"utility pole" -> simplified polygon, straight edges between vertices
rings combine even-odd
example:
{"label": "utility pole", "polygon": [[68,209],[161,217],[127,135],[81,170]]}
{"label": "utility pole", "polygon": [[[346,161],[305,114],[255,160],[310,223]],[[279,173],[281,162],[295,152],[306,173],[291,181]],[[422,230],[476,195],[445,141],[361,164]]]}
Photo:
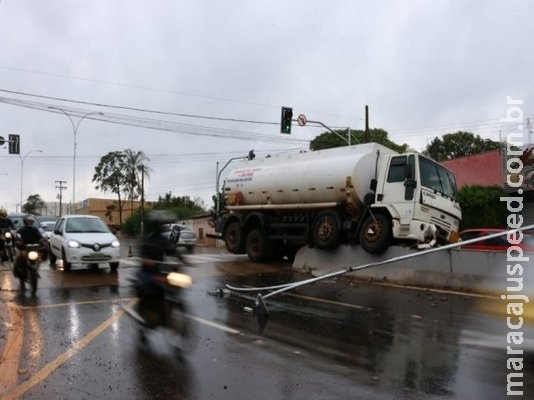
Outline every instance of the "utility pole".
{"label": "utility pole", "polygon": [[64,189],[65,191],[67,187],[63,185],[67,182],[66,181],[58,180],[54,182],[57,184],[59,184],[59,186],[56,186],[56,189],[59,189],[59,194],[57,197],[59,200],[59,215],[57,216],[61,217],[62,215],[62,192]]}
{"label": "utility pole", "polygon": [[369,133],[369,109],[367,104],[365,107],[365,126],[364,139],[364,143],[368,143],[370,142]]}

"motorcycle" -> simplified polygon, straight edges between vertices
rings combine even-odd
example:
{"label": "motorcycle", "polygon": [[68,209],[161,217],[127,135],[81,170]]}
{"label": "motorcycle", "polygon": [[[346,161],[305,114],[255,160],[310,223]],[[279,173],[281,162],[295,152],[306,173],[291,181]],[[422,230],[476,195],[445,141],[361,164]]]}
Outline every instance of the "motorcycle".
{"label": "motorcycle", "polygon": [[187,305],[183,294],[184,289],[190,287],[192,283],[192,279],[190,275],[178,271],[179,263],[159,263],[160,272],[157,276],[158,283],[146,283],[154,278],[153,274],[140,270],[137,274],[135,279],[131,279],[136,294],[139,299],[135,309],[124,307],[125,311],[140,325],[139,334],[140,342],[147,344],[147,332],[156,330],[160,328],[170,334],[168,339],[178,353],[182,353],[184,342],[192,336],[192,330],[190,321],[187,317]]}
{"label": "motorcycle", "polygon": [[1,259],[3,261],[8,261],[13,262],[14,254],[13,235],[10,229],[2,229],[0,233]]}
{"label": "motorcycle", "polygon": [[21,290],[25,290],[25,284],[27,281],[30,285],[32,290],[32,294],[35,294],[38,286],[39,271],[40,264],[45,258],[44,253],[46,250],[42,244],[19,244],[18,248],[19,250],[19,255],[15,261],[13,273],[18,280],[19,278]]}

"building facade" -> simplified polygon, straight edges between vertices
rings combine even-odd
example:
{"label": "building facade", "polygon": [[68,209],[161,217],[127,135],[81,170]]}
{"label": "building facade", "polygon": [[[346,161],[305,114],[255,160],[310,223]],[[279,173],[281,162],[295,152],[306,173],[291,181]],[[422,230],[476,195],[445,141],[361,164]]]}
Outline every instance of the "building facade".
{"label": "building facade", "polygon": [[[500,149],[444,161],[440,162],[455,174],[458,188],[468,185],[499,186],[510,196],[519,196],[523,204],[522,216],[524,220],[523,225],[529,225],[534,224],[534,159],[532,155],[532,148],[527,147],[519,148],[506,144]],[[513,187],[509,185],[508,180],[512,183]],[[520,186],[514,186],[521,181]]]}

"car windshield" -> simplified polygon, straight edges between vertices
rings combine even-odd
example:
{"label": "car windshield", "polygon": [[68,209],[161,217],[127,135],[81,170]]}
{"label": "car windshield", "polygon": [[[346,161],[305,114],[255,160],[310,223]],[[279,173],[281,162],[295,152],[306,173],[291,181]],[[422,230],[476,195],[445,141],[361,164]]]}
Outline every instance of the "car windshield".
{"label": "car windshield", "polygon": [[[24,226],[24,222],[23,221],[25,217],[25,215],[8,215],[8,218],[13,222],[15,229],[19,230],[18,229]],[[30,215],[29,217],[34,221],[34,226],[38,227],[39,225],[36,220],[35,216]]]}
{"label": "car windshield", "polygon": [[108,228],[100,219],[94,218],[69,218],[66,223],[65,231],[68,233],[105,233],[110,232]]}

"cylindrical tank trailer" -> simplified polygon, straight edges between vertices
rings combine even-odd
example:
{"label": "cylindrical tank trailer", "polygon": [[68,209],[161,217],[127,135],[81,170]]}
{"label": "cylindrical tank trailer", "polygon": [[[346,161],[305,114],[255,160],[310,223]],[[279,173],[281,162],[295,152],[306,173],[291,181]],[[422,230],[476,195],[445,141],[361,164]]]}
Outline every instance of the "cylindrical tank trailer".
{"label": "cylindrical tank trailer", "polygon": [[[404,239],[413,242],[431,242],[437,232],[447,239],[453,227],[459,225],[459,208],[455,200],[441,193],[438,201],[435,191],[423,201],[423,195],[426,190],[419,182],[419,174],[423,164],[435,167],[454,183],[454,175],[442,166],[428,159],[426,163],[419,163],[420,154],[412,153],[401,155],[377,142],[311,152],[289,154],[246,161],[229,172],[223,187],[226,207],[217,219],[216,229],[221,235],[228,250],[234,253],[246,253],[253,261],[263,261],[269,258],[286,256],[292,259],[299,247],[306,244],[327,250],[335,248],[342,241],[359,242],[365,250],[371,253],[381,253],[396,239]],[[416,206],[420,203],[440,216],[421,213]],[[443,219],[437,227],[434,221]],[[450,216],[442,219],[443,212]]]}
{"label": "cylindrical tank trailer", "polygon": [[234,169],[228,174],[224,188],[225,192],[230,198],[227,202],[228,206],[236,205],[240,206],[279,205],[293,206],[297,208],[304,204],[308,205],[330,203],[336,203],[348,201],[357,204],[362,204],[365,196],[370,191],[369,184],[376,175],[377,163],[380,154],[397,154],[392,150],[375,143],[371,143],[363,145],[337,148],[333,149],[271,157],[247,162],[242,166]]}

